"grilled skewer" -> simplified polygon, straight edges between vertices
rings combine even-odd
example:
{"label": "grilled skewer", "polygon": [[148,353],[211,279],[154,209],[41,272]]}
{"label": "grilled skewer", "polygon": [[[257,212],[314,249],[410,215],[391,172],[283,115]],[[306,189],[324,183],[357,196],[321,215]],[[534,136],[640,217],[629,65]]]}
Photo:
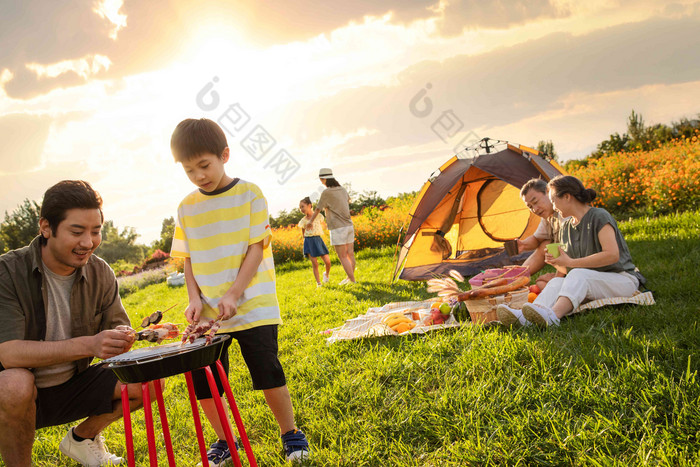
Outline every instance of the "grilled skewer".
{"label": "grilled skewer", "polygon": [[140,327],[145,328],[151,325],[158,324],[162,320],[164,313],[165,313],[173,308],[179,304],[175,304],[163,311],[158,310],[152,313],[143,319]]}

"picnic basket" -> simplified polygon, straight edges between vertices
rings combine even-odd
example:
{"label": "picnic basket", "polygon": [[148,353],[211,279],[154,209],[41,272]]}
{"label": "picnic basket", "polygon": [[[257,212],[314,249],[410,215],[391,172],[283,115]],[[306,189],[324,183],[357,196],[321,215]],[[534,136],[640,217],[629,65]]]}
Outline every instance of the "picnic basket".
{"label": "picnic basket", "polygon": [[473,323],[480,324],[485,324],[497,320],[496,309],[499,304],[505,304],[514,308],[521,308],[527,301],[529,290],[528,286],[503,294],[474,299],[466,300],[465,302]]}

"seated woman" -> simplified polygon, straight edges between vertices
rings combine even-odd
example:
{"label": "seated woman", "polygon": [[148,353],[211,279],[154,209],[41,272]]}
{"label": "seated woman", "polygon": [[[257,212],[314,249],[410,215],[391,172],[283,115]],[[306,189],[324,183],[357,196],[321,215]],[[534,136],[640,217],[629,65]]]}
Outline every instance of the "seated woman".
{"label": "seated woman", "polygon": [[533,303],[526,303],[520,311],[500,304],[497,311],[502,324],[524,324],[531,323],[541,326],[558,325],[561,318],[569,314],[583,302],[609,297],[632,296],[644,279],[632,262],[628,247],[614,219],[605,209],[592,207],[589,203],[597,197],[594,189],[586,189],[580,180],[572,176],[557,176],[548,183],[548,195],[556,211],[564,218],[569,217],[562,225],[560,254],[557,258],[545,253],[545,261],[566,276],[552,279]]}

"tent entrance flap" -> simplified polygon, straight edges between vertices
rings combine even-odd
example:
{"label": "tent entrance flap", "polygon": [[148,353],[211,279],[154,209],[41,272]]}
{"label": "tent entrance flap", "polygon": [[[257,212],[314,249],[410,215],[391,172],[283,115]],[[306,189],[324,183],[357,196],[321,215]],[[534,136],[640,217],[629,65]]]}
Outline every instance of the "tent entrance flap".
{"label": "tent entrance flap", "polygon": [[483,184],[476,197],[478,222],[484,233],[495,242],[501,243],[521,237],[525,232],[530,215],[530,211],[525,207],[520,198],[519,189],[501,180],[492,179]]}

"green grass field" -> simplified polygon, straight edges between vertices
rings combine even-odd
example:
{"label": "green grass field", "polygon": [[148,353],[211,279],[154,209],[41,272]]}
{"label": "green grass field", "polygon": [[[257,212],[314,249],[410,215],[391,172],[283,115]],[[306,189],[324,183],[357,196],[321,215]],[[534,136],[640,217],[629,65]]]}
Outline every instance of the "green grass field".
{"label": "green grass field", "polygon": [[[700,336],[699,323],[700,212],[649,219],[640,219],[621,223],[635,262],[648,278],[658,305],[607,307],[563,320],[561,327],[547,330],[527,329],[512,331],[471,326],[414,337],[385,337],[327,345],[321,331],[340,325],[347,319],[390,301],[428,299],[424,283],[388,283],[393,264],[393,249],[367,250],[358,253],[358,284],[350,287],[335,286],[343,275],[336,261],[330,286],[317,290],[308,263],[278,264],[278,294],[285,324],[280,331],[280,353],[295,407],[298,425],[307,433],[313,450],[312,465],[332,466],[583,465],[700,465],[700,386],[698,382]],[[260,466],[284,465],[278,429],[260,393],[252,390],[248,374],[235,343],[232,347],[231,382]],[[199,458],[183,377],[169,378],[165,398],[179,466],[195,466]],[[135,323],[152,311],[187,301],[184,288],[172,289],[159,283],[128,296],[123,302]],[[67,425],[38,431],[33,458],[37,466],[73,465],[57,451]],[[142,410],[133,415],[136,426],[137,465],[149,465]],[[125,456],[123,425],[120,421],[105,431],[110,450]],[[160,465],[167,462],[160,442]],[[213,440],[213,430],[207,429],[207,443]]]}

